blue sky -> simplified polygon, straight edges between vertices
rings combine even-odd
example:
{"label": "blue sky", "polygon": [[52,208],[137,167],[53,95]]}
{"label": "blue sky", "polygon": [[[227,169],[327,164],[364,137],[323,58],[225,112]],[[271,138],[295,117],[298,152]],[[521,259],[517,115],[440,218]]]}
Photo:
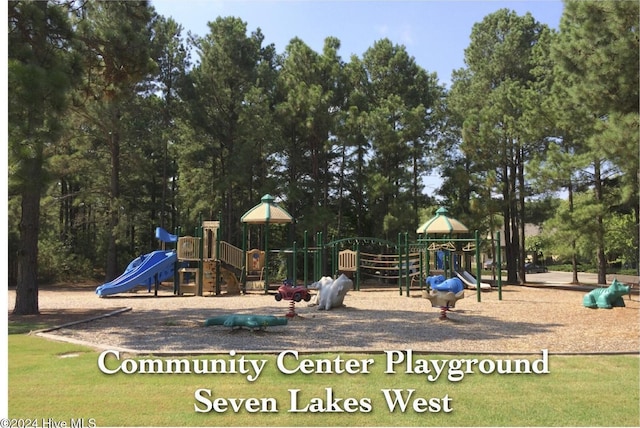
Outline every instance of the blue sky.
{"label": "blue sky", "polygon": [[219,16],[236,16],[247,22],[248,32],[260,28],[265,36],[265,44],[275,43],[277,53],[282,53],[291,38],[298,37],[317,52],[321,52],[325,37],[336,36],[341,42],[340,54],[346,62],[352,54],[360,56],[379,39],[388,38],[394,43],[403,45],[420,66],[429,72],[436,72],[440,82],[449,87],[452,70],[464,67],[464,50],[468,45],[472,27],[487,15],[503,8],[514,10],[520,15],[530,12],[536,20],[557,29],[562,15],[563,5],[562,0],[513,1],[463,0],[421,0],[405,1],[325,0],[321,1],[301,0],[181,0],[150,0],[158,13],[167,17],[172,17],[186,29],[202,37],[209,33],[207,22],[213,21]]}

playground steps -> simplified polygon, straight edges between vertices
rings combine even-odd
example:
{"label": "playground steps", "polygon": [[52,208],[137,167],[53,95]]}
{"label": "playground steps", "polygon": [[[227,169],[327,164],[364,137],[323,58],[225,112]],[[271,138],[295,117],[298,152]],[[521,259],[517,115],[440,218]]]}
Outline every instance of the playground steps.
{"label": "playground steps", "polygon": [[[182,268],[178,271],[180,276],[179,283],[180,283],[179,294],[197,294],[199,282],[198,275],[198,268],[190,267],[188,268]],[[214,295],[216,292],[216,287],[217,265],[215,261],[205,261],[203,266],[202,285],[202,291],[203,295]],[[221,284],[221,290],[227,294],[240,294],[240,283],[236,274],[223,266],[220,268]]]}
{"label": "playground steps", "polygon": [[[235,295],[240,294],[240,284],[238,279],[238,275],[235,268],[225,263],[220,263],[221,291],[225,290],[226,294]],[[216,277],[218,273],[218,263],[212,260],[204,261],[203,278],[203,293],[215,294],[216,290]]]}
{"label": "playground steps", "polygon": [[182,295],[187,294],[191,294],[196,295],[197,293],[197,287],[193,284],[189,284],[187,285],[181,284],[179,294]]}
{"label": "playground steps", "polygon": [[246,292],[257,291],[264,291],[264,279],[262,270],[249,270],[246,274]]}
{"label": "playground steps", "polygon": [[264,281],[257,279],[259,280],[251,280],[247,279],[246,286],[246,290],[247,292],[254,291],[264,291]]}

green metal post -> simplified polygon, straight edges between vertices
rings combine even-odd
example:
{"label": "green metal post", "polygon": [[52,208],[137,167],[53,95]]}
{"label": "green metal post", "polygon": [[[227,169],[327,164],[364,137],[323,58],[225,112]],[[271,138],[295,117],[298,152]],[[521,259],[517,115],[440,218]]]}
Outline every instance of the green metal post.
{"label": "green metal post", "polygon": [[[203,275],[204,263],[203,259],[204,255],[204,245],[203,228],[204,227],[200,226],[196,228],[197,232],[196,234],[199,238],[199,249],[198,272],[197,271],[198,278],[198,284],[197,295],[202,297],[203,293]],[[202,224],[202,221],[199,222]]]}
{"label": "green metal post", "polygon": [[[176,242],[176,261],[174,265],[174,275],[173,279],[174,287],[174,294],[178,294],[179,292],[179,271],[180,265],[179,261],[177,257],[178,247],[178,242]],[[179,226],[175,228],[174,232],[177,237],[179,237],[181,231]]]}
{"label": "green metal post", "polygon": [[358,292],[360,289],[360,247],[359,242],[356,242],[356,266],[355,275],[354,273],[355,278],[354,278],[356,283],[355,288]]}
{"label": "green metal post", "polygon": [[317,278],[318,280],[322,276],[323,270],[324,256],[324,252],[323,235],[322,231],[318,231],[318,245],[321,250],[319,251],[318,258],[318,274]]}
{"label": "green metal post", "polygon": [[268,293],[269,285],[269,251],[268,247],[269,229],[269,221],[267,220],[265,224],[265,235],[264,239],[265,255],[265,272],[264,279],[265,277],[264,287],[264,291],[266,295]]}
{"label": "green metal post", "polygon": [[421,291],[425,283],[425,277],[426,279],[425,270],[425,258],[427,251],[422,242],[419,239],[418,243],[419,259],[419,284]]}
{"label": "green metal post", "polygon": [[293,282],[294,286],[297,285],[297,243],[295,240],[292,245],[292,267],[291,278]]}
{"label": "green metal post", "polygon": [[242,263],[247,274],[243,275],[242,288],[244,293],[246,294],[246,288],[248,272],[248,267],[246,266],[247,254],[247,239],[248,241],[247,232],[247,223],[243,223],[242,236],[242,256],[243,258]]}
{"label": "green metal post", "polygon": [[303,273],[304,277],[303,280],[304,284],[307,285],[308,283],[308,232],[306,229],[304,232],[304,252]]}
{"label": "green metal post", "polygon": [[320,242],[320,232],[316,232],[315,243],[316,241],[316,247],[317,249],[315,254],[314,255],[314,276],[313,280],[316,281],[320,279],[320,256],[322,249]]}
{"label": "green metal post", "polygon": [[218,229],[216,232],[216,241],[215,245],[216,255],[215,260],[216,266],[215,289],[215,294],[220,296],[221,292],[221,278],[220,271],[221,265],[220,256],[221,240],[220,236],[223,229],[222,217],[222,213],[223,212],[219,211],[218,216],[219,221],[218,225]]}
{"label": "green metal post", "polygon": [[[449,271],[452,269],[451,256],[451,251],[447,248],[444,252],[444,274],[445,278],[448,278],[451,272]],[[451,234],[449,234],[449,238],[451,238]]]}
{"label": "green metal post", "polygon": [[397,238],[398,260],[398,277],[399,295],[401,296],[403,295],[402,286],[402,252],[401,237],[401,233],[398,233]]}
{"label": "green metal post", "polygon": [[429,243],[428,239],[427,239],[425,247],[425,263],[426,267],[425,276],[425,280],[430,274],[430,252],[428,243]]}
{"label": "green metal post", "polygon": [[[335,261],[335,257],[336,257],[335,253],[336,249],[336,245],[334,245],[330,247],[329,252],[330,275],[334,278],[337,271]],[[331,242],[331,239],[328,240]]]}
{"label": "green metal post", "polygon": [[498,231],[496,232],[497,246],[497,257],[498,275],[497,279],[498,283],[498,294],[499,300],[502,300],[502,280],[501,267],[502,263],[501,258],[501,245],[500,232]]}
{"label": "green metal post", "polygon": [[476,283],[477,281],[476,287],[477,301],[480,302],[481,300],[481,274],[480,255],[479,250],[480,248],[479,231],[475,229],[475,249],[476,271]]}
{"label": "green metal post", "polygon": [[410,297],[410,285],[411,281],[410,272],[410,259],[408,239],[408,234],[406,231],[404,234],[404,247],[405,245],[404,251],[406,256],[405,271],[406,291],[407,297]]}

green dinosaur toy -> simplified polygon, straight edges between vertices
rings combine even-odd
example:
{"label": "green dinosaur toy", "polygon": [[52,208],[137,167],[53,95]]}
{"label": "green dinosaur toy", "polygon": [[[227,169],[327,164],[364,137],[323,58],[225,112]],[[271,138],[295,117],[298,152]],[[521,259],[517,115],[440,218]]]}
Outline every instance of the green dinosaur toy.
{"label": "green dinosaur toy", "polygon": [[268,326],[285,325],[289,322],[286,317],[278,317],[271,315],[232,314],[234,315],[226,315],[209,318],[205,321],[205,326],[219,325],[223,325],[227,327],[247,327],[253,329],[263,329]]}
{"label": "green dinosaur toy", "polygon": [[596,288],[584,296],[583,305],[588,308],[602,308],[609,309],[613,307],[625,307],[625,306],[622,296],[629,293],[630,287],[621,283],[615,279],[614,279],[609,287],[605,288]]}

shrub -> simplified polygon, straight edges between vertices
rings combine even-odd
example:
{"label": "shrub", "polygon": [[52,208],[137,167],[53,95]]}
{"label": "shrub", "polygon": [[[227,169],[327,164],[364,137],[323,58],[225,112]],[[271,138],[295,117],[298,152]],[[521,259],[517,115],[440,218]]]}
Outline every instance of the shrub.
{"label": "shrub", "polygon": [[92,265],[91,261],[77,254],[72,253],[62,242],[53,242],[45,240],[40,242],[38,260],[38,277],[40,282],[47,283],[61,281],[70,281],[78,279],[90,278],[92,275]]}

